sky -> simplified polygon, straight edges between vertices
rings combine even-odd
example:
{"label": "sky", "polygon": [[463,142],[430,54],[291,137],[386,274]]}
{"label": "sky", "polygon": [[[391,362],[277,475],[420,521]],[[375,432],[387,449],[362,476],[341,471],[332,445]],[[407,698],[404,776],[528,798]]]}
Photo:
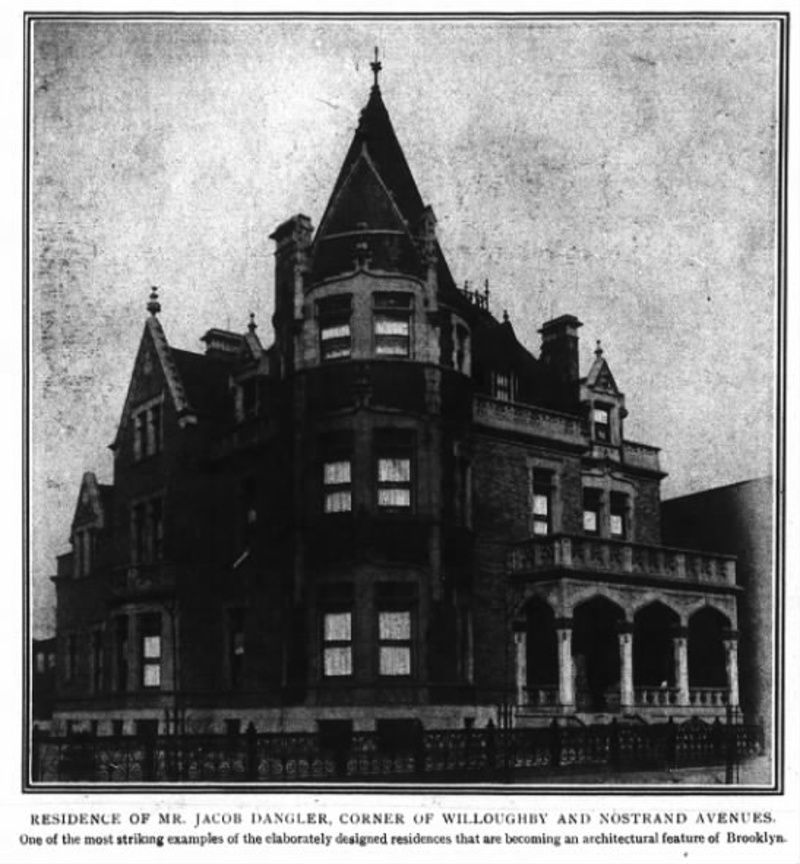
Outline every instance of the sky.
{"label": "sky", "polygon": [[51,628],[54,556],[68,550],[69,528],[84,470],[112,482],[112,442],[143,327],[150,285],[160,286],[163,325],[172,346],[201,351],[200,336],[211,326],[243,330],[254,311],[263,342],[270,341],[273,286],[272,230],[299,211],[318,224],[370,89],[373,45],[382,51],[382,95],[423,198],[436,212],[440,242],[457,283],[490,281],[492,312],[507,310],[519,339],[538,354],[540,323],[566,312],[580,318],[582,373],[587,374],[598,338],[627,404],[626,438],[661,447],[665,498],[765,475],[772,470],[776,320],[777,24],[764,21],[350,21],[38,22],[34,29],[31,146],[31,553],[36,633]]}

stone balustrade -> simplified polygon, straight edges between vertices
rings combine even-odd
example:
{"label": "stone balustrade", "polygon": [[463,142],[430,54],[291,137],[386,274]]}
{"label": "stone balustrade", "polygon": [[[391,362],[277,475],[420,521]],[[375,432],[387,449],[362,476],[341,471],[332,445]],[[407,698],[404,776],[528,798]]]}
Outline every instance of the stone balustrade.
{"label": "stone balustrade", "polygon": [[559,705],[558,696],[558,688],[554,685],[552,686],[530,686],[525,688],[525,705],[532,707],[553,707]]}
{"label": "stone balustrade", "polygon": [[728,556],[657,546],[650,546],[603,538],[557,534],[544,537],[530,538],[517,544],[509,555],[508,566],[512,573],[521,574],[553,569],[569,570],[579,572],[626,573],[698,583],[712,583],[735,586],[735,559]]}
{"label": "stone balustrade", "polygon": [[151,593],[158,593],[174,589],[176,578],[176,569],[174,565],[159,563],[152,564],[133,564],[118,568],[112,572],[112,589],[117,595],[136,596]]}
{"label": "stone balustrade", "polygon": [[586,446],[587,442],[581,419],[576,416],[545,410],[524,404],[499,400],[484,396],[475,396],[473,403],[474,422],[495,428],[525,433],[582,447]]}
{"label": "stone balustrade", "polygon": [[650,686],[648,687],[636,687],[634,691],[634,697],[635,705],[641,707],[650,707],[673,706],[678,705],[680,693],[679,689],[674,687],[666,687]]}
{"label": "stone balustrade", "polygon": [[720,687],[691,687],[689,693],[690,705],[693,707],[722,707],[728,704],[728,689]]}

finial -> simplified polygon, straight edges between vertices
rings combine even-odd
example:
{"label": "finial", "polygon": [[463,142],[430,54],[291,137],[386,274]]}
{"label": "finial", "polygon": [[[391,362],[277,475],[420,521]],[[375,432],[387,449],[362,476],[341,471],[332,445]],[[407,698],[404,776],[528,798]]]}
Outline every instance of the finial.
{"label": "finial", "polygon": [[249,318],[248,329],[250,333],[255,333],[257,326],[255,322],[255,316],[253,312],[249,312]]}
{"label": "finial", "polygon": [[603,356],[603,350],[601,346],[601,340],[597,339],[596,342],[595,356],[599,359]]}
{"label": "finial", "polygon": [[379,51],[377,45],[374,49],[374,53],[375,59],[370,65],[374,75],[374,82],[373,87],[378,89],[378,78],[379,74],[382,69],[382,65],[379,60]]}
{"label": "finial", "polygon": [[508,312],[505,308],[503,311],[503,322],[505,323],[509,323],[509,316]]}
{"label": "finial", "polygon": [[488,304],[489,293],[490,295],[489,284],[489,279],[485,277],[484,288],[484,295],[486,299],[486,300]]}
{"label": "finial", "polygon": [[148,312],[154,316],[161,311],[161,305],[158,299],[158,290],[157,286],[152,286],[148,302],[146,307]]}

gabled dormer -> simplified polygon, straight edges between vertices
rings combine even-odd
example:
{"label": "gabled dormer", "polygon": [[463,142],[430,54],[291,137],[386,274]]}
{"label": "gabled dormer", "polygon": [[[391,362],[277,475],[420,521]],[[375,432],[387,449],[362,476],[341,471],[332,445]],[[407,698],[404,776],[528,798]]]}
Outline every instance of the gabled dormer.
{"label": "gabled dormer", "polygon": [[116,459],[128,463],[142,462],[160,454],[164,445],[165,416],[175,417],[181,427],[197,422],[197,415],[191,404],[176,362],[157,314],[160,310],[156,289],[153,288],[147,308],[150,314],[146,322],[138,350],[116,437],[111,446]]}
{"label": "gabled dormer", "polygon": [[627,414],[624,394],[620,392],[609,366],[603,354],[603,350],[598,340],[593,364],[586,378],[581,380],[581,401],[587,421],[589,435],[593,445],[609,447],[620,447],[623,441],[623,421]]}
{"label": "gabled dormer", "polygon": [[83,578],[91,575],[94,569],[99,536],[107,528],[111,510],[110,501],[112,487],[99,484],[95,475],[88,471],[83,476],[72,524],[70,539],[72,546],[72,574],[74,578]]}

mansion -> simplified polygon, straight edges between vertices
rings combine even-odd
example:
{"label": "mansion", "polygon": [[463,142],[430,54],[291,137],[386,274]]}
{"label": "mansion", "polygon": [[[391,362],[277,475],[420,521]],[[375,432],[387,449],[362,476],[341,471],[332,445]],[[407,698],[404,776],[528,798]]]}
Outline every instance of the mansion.
{"label": "mansion", "polygon": [[298,214],[276,227],[274,315],[268,339],[252,319],[242,332],[208,328],[202,355],[175,347],[167,338],[171,313],[153,289],[114,443],[113,485],[84,474],[70,531],[71,551],[58,559],[54,729],[107,735],[183,731],[330,731],[503,725],[534,726],[569,720],[650,722],[721,717],[739,704],[736,559],[726,555],[662,546],[659,450],[625,438],[626,400],[599,344],[590,369],[579,369],[579,318],[567,313],[542,323],[537,354],[521,344],[508,317],[492,315],[488,287],[458,286],[438,244],[435,213],[422,199],[394,131],[379,87],[377,59],[374,84],[319,225]]}

